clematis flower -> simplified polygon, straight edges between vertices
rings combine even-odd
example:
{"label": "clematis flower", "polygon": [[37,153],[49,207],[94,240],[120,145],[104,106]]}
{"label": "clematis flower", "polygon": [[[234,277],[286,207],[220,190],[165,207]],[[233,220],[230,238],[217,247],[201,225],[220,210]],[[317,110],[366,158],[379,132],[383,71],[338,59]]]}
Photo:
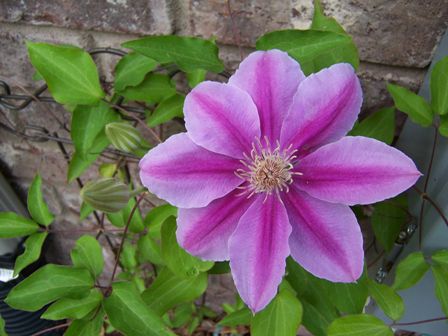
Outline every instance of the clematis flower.
{"label": "clematis flower", "polygon": [[399,194],[414,184],[420,175],[413,161],[400,151],[376,140],[364,137],[343,136],[353,127],[362,103],[362,93],[359,81],[351,64],[337,64],[305,78],[298,63],[281,50],[256,51],[247,57],[226,84],[208,81],[201,83],[187,95],[184,106],[185,121],[187,132],[174,135],[150,151],[140,162],[140,176],[143,184],[157,196],[179,207],[177,237],[179,244],[190,253],[203,259],[217,261],[229,260],[234,281],[239,294],[253,312],[261,311],[274,297],[285,271],[285,259],[290,255],[304,268],[316,276],[335,282],[353,282],[359,278],[363,269],[363,242],[359,225],[349,205],[374,203]]}

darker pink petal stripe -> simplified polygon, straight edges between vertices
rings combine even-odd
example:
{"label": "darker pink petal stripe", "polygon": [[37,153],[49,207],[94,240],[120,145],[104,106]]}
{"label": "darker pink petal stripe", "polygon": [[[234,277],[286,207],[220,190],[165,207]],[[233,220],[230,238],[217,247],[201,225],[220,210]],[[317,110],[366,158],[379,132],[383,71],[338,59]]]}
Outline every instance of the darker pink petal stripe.
{"label": "darker pink petal stripe", "polygon": [[228,240],[235,230],[241,217],[252,203],[253,199],[248,199],[244,196],[238,196],[242,191],[237,189],[225,196],[212,202],[206,207],[194,209],[179,209],[178,214],[178,221],[177,238],[180,245],[191,254],[207,260],[220,261],[229,259],[228,244]]}
{"label": "darker pink petal stripe", "polygon": [[359,278],[363,269],[363,241],[361,232],[355,216],[349,207],[345,205],[328,203],[314,198],[292,187],[289,193],[282,195],[292,228],[292,232],[289,241],[292,257],[303,267],[315,276],[335,282],[353,282]]}
{"label": "darker pink petal stripe", "polygon": [[225,195],[236,188],[241,183],[241,179],[235,176],[234,172],[241,164],[235,159],[211,152],[194,144],[186,133],[181,133],[172,136],[163,143],[151,150],[140,162],[140,177],[143,184],[151,192],[174,205],[182,208],[201,207],[205,206],[212,201]]}
{"label": "darker pink petal stripe", "polygon": [[257,51],[251,54],[240,64],[239,68],[229,80],[229,84],[239,87],[249,93],[257,107],[260,118],[261,128],[261,137],[267,136],[273,143],[280,138],[280,132],[284,118],[289,109],[299,84],[305,77],[300,68],[300,65],[285,52],[278,50],[271,50],[269,51]]}
{"label": "darker pink petal stripe", "polygon": [[295,169],[304,175],[296,177],[295,183],[299,188],[312,196],[325,201],[345,204],[349,205],[374,203],[395,196],[411,187],[421,175],[412,160],[400,151],[379,141],[369,138],[347,136],[336,142],[322,147],[299,161]]}
{"label": "darker pink petal stripe", "polygon": [[229,244],[230,264],[235,284],[241,297],[253,312],[257,312],[263,309],[277,293],[277,288],[281,281],[284,274],[286,265],[285,260],[289,254],[288,239],[291,229],[283,203],[275,196],[270,196],[264,201],[265,195],[257,195],[255,201],[241,218],[236,230],[231,237]]}
{"label": "darker pink petal stripe", "polygon": [[314,148],[339,139],[347,133],[353,126],[356,120],[362,104],[362,90],[358,79],[351,65],[342,63],[334,65],[308,77],[300,84],[293,103],[284,123],[281,136],[281,143],[286,147],[291,145],[303,154]]}

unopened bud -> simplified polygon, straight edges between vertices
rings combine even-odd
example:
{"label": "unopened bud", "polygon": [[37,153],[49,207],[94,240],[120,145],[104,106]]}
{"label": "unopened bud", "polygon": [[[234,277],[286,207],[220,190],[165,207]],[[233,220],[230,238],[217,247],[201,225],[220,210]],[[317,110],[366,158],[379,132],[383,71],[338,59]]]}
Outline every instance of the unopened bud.
{"label": "unopened bud", "polygon": [[83,201],[98,210],[108,213],[116,212],[119,211],[127,205],[130,197],[129,187],[118,179],[114,178],[104,178],[87,183],[81,190],[80,194]]}
{"label": "unopened bud", "polygon": [[131,152],[139,147],[142,141],[139,131],[135,127],[128,123],[122,122],[114,122],[106,125],[105,130],[106,135],[109,140],[114,147],[120,150],[127,152]]}

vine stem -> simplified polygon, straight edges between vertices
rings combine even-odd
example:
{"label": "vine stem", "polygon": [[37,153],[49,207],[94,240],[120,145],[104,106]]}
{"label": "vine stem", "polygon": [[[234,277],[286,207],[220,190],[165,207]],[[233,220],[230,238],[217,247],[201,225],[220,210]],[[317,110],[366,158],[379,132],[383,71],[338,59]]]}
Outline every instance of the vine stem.
{"label": "vine stem", "polygon": [[130,225],[132,219],[140,203],[143,199],[145,194],[143,193],[144,194],[140,195],[131,211],[124,229],[122,238],[116,256],[116,258],[112,274],[110,280],[108,288],[111,289],[112,284],[117,270],[120,257],[124,244]]}
{"label": "vine stem", "polygon": [[421,324],[433,322],[439,321],[448,320],[448,317],[437,317],[439,318],[434,318],[430,319],[415,321],[411,322],[399,323],[393,323],[388,326],[394,327],[392,326],[404,326]]}
{"label": "vine stem", "polygon": [[45,329],[31,335],[32,336],[36,336],[43,335],[48,332],[51,331],[64,328],[70,326],[71,322],[67,322],[67,323],[62,324]]}
{"label": "vine stem", "polygon": [[438,213],[448,227],[448,219],[441,208],[440,207],[429,195],[421,191],[418,187],[414,186],[413,188],[421,197],[429,202]]}
{"label": "vine stem", "polygon": [[[425,178],[424,186],[423,190],[423,194],[426,194],[432,169],[434,159],[437,145],[438,141],[438,134],[439,134],[437,126],[434,126],[434,136],[430,160]],[[420,250],[422,245],[423,223],[423,214],[425,206],[425,201],[428,199],[423,198],[422,201],[420,209],[419,218],[419,225],[418,223],[419,231],[419,236],[418,240],[419,248]]]}

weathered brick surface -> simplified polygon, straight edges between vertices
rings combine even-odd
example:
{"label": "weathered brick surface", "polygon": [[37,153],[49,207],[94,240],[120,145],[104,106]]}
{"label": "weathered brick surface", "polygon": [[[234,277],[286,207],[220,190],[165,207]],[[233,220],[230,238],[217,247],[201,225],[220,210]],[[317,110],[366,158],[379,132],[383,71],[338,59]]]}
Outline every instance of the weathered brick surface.
{"label": "weathered brick surface", "polygon": [[74,29],[143,34],[170,34],[172,29],[167,1],[161,0],[100,0],[96,1],[56,0],[43,1],[37,0],[28,0],[24,1],[0,1],[0,21],[7,22],[24,23],[34,25],[47,25]]}
{"label": "weathered brick surface", "polygon": [[[394,1],[374,0],[370,1],[360,0],[347,1],[323,0],[326,14],[335,17],[353,37],[359,49],[361,60],[377,63],[411,67],[426,67],[430,62],[437,43],[448,26],[448,5],[446,0],[423,1],[417,0],[402,0]],[[309,1],[293,0],[293,15],[292,22],[295,27],[303,28],[305,22],[311,18],[312,8]]]}

